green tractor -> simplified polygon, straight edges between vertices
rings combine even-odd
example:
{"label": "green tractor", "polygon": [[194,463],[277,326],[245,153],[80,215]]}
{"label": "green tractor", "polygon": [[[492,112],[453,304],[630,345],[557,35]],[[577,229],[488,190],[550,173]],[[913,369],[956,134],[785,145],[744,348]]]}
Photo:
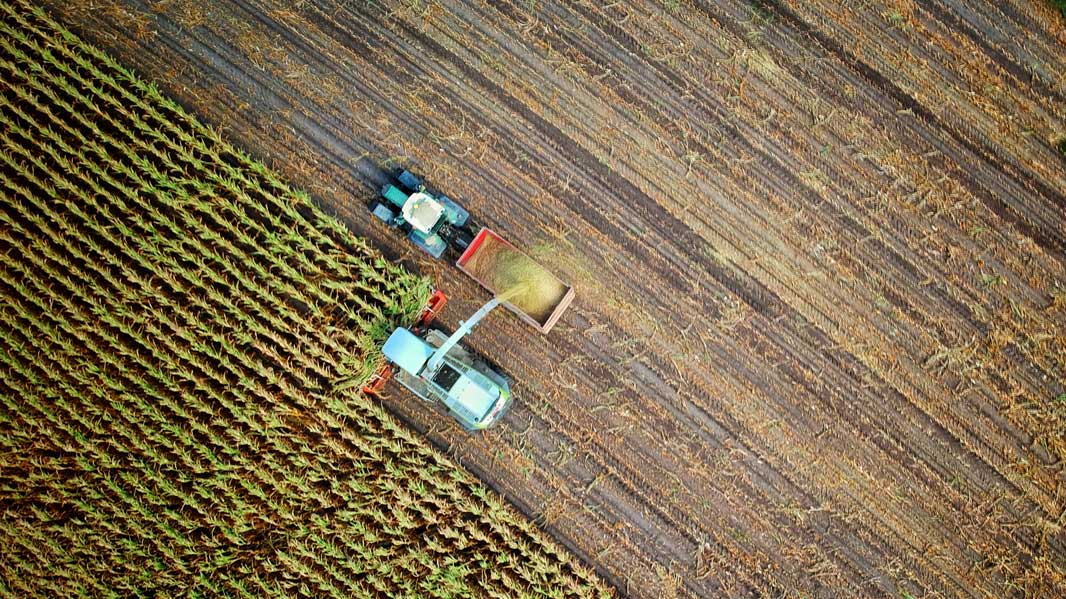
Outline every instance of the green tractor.
{"label": "green tractor", "polygon": [[438,260],[449,246],[461,253],[466,250],[474,236],[474,226],[467,211],[461,206],[443,194],[429,191],[420,179],[405,169],[396,178],[397,184],[388,183],[381,188],[381,198],[372,202],[370,208],[374,216],[389,226],[405,233],[410,241]]}

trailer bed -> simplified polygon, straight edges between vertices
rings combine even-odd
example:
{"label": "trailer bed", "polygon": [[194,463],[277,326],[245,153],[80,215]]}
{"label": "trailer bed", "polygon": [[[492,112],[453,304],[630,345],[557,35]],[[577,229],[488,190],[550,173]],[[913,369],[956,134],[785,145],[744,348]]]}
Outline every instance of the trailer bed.
{"label": "trailer bed", "polygon": [[477,235],[455,264],[459,269],[496,295],[513,294],[503,305],[543,333],[550,331],[572,300],[574,293],[573,288],[559,279],[529,256],[491,230],[484,227]]}

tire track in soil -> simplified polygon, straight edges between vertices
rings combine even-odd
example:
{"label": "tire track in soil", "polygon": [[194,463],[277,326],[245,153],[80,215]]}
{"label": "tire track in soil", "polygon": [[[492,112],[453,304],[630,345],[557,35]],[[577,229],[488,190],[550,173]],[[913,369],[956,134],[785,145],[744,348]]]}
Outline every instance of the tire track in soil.
{"label": "tire track in soil", "polygon": [[[1029,441],[1023,443],[1019,443],[1019,447],[1022,447],[1026,445],[1024,444],[1029,444]],[[987,327],[983,325],[979,325],[981,323],[974,323],[979,326],[983,329]],[[1016,361],[1016,365],[1020,367],[1022,367],[1021,363]]]}
{"label": "tire track in soil", "polygon": [[[998,175],[1006,177],[1018,187],[1035,191],[1044,199],[1066,211],[1066,197],[1038,179],[1024,177],[1012,168],[997,168],[997,164],[1005,166],[1010,163],[1000,155],[955,131],[940,118],[881,73],[849,52],[838,43],[801,18],[793,11],[774,0],[764,2],[799,32],[808,36],[820,46],[838,58],[841,63],[853,69],[876,89],[885,93],[906,110],[910,110],[921,119],[945,134],[969,152],[970,156],[978,160],[978,165]],[[1066,234],[1059,228],[1030,222],[1021,214],[1003,199],[973,186],[967,185],[971,192],[982,200],[988,208],[1039,244],[1043,249],[1055,253],[1061,261],[1066,257]],[[933,136],[922,136],[935,141]]]}
{"label": "tire track in soil", "polygon": [[[957,438],[952,437],[951,440],[955,445],[956,449],[962,447],[962,444],[960,444]],[[1009,484],[1010,484],[1010,482],[1003,480],[1004,483]],[[900,396],[900,399],[902,399],[902,396]],[[924,414],[921,416],[925,416]]]}
{"label": "tire track in soil", "polygon": [[[542,131],[546,129],[549,137],[554,141],[561,144],[569,140],[552,127],[546,126],[536,116],[519,106],[515,106],[514,99],[509,97],[501,90],[482,78],[478,77],[476,72],[464,71],[467,76],[474,78],[498,98],[503,98],[506,103],[528,120],[536,124],[535,130]],[[682,243],[675,249],[682,252],[682,248],[690,248],[699,243],[694,234],[680,221],[670,222],[672,216],[664,213],[652,215],[662,217],[654,222],[665,220],[670,223],[664,228],[676,234],[682,232]],[[585,172],[594,169],[603,171],[603,167],[594,158],[586,154],[583,158]],[[412,30],[404,31],[406,37],[416,39],[424,46],[432,46],[434,42]],[[574,157],[579,150],[570,141],[564,151],[569,150],[568,156]],[[450,55],[449,60],[459,68],[463,68],[456,57]],[[631,198],[631,202],[645,200],[650,202],[650,198]],[[610,232],[601,230],[611,237],[618,237]],[[800,315],[793,313],[788,315],[798,319]],[[730,285],[725,286],[730,289],[734,290]],[[669,234],[663,231],[664,237]],[[614,181],[606,181],[608,185]],[[761,291],[769,291],[762,287]],[[780,301],[774,303],[780,306]]]}
{"label": "tire track in soil", "polygon": [[[579,190],[570,192],[566,197],[567,201],[573,202],[569,220],[578,223],[575,228],[596,230],[598,239],[626,238],[629,232],[615,223],[621,219],[632,216],[630,212],[638,205],[640,209],[639,222],[653,239],[674,244],[665,246],[672,250],[669,255],[663,256],[651,250],[650,245],[636,244],[621,245],[611,244],[610,251],[622,252],[632,260],[639,261],[641,268],[634,271],[646,273],[664,273],[677,272],[696,267],[712,274],[712,281],[715,292],[726,291],[745,300],[747,304],[770,312],[768,317],[758,310],[753,320],[740,331],[738,338],[743,346],[749,346],[749,350],[732,344],[714,348],[714,356],[721,360],[723,369],[731,374],[736,381],[756,381],[762,386],[764,394],[768,395],[776,390],[783,388],[784,381],[802,381],[806,382],[807,378],[795,364],[801,364],[810,372],[815,372],[817,368],[831,367],[827,375],[833,377],[828,381],[824,381],[819,387],[809,382],[803,400],[809,400],[825,406],[827,410],[835,410],[834,402],[839,402],[842,395],[829,394],[822,401],[823,389],[830,385],[838,386],[849,391],[864,389],[865,379],[871,376],[879,377],[879,373],[860,363],[848,352],[843,350],[827,351],[821,348],[833,347],[833,343],[823,330],[806,319],[800,318],[801,324],[797,325],[792,322],[799,313],[778,295],[770,292],[765,282],[739,269],[735,272],[730,272],[717,265],[711,264],[694,250],[705,242],[703,237],[686,224],[684,243],[675,243],[673,232],[668,226],[655,227],[664,213],[670,217],[675,225],[680,222],[668,212],[661,208],[655,198],[671,197],[669,192],[654,182],[642,180],[640,188],[621,175],[611,175],[612,171],[604,172],[606,167],[594,156],[586,150],[572,137],[560,129],[550,121],[542,118],[501,88],[495,87],[493,97],[505,97],[509,102],[510,112],[497,112],[493,118],[494,134],[498,139],[506,139],[512,135],[522,144],[534,147],[541,157],[540,162],[546,166],[558,163],[569,164],[579,172],[574,175],[578,178]],[[569,496],[578,497],[578,486],[589,482],[588,476],[592,475],[592,481],[600,473],[611,473],[616,461],[619,467],[613,469],[620,475],[609,475],[607,482],[616,482],[611,476],[619,476],[617,483],[622,486],[622,494],[630,498],[634,495],[625,489],[647,482],[649,475],[653,481],[658,478],[653,469],[643,472],[636,466],[617,461],[618,457],[631,456],[648,456],[663,455],[670,450],[669,446],[661,443],[648,445],[649,439],[636,435],[622,435],[621,439],[612,438],[599,442],[592,441],[586,450],[595,457],[601,454],[609,459],[594,460],[594,470],[578,469],[566,472],[576,477],[573,482],[565,480],[558,482],[559,478],[551,474],[555,469],[550,466],[551,439],[574,443],[589,443],[584,437],[594,439],[597,430],[606,425],[615,425],[619,420],[619,416],[591,417],[582,413],[581,406],[588,407],[588,401],[580,401],[582,397],[595,398],[599,391],[595,386],[586,384],[578,387],[578,392],[563,395],[558,402],[546,401],[543,407],[539,406],[540,400],[537,395],[528,395],[530,406],[529,414],[537,432],[543,429],[551,431],[553,435],[543,435],[533,457],[540,461],[538,468],[538,476],[543,475],[545,481],[552,481],[556,484],[569,485]],[[672,403],[681,397],[683,402],[688,394],[677,394],[678,384],[661,375],[663,370],[671,368],[667,362],[661,359],[651,359],[650,366],[637,359],[636,364],[643,368],[651,368],[651,378],[643,374],[638,382],[625,381],[628,388],[622,395],[633,402],[640,398],[646,401],[645,407],[653,407],[656,403],[661,407],[653,412],[665,414],[664,423],[674,420],[674,425],[696,431],[701,434],[698,442],[692,442],[693,447],[706,447],[711,439],[720,446],[724,441],[737,442],[749,430],[742,420],[731,418],[729,412],[720,406],[710,405],[714,415],[710,417],[727,436],[715,439],[703,433],[703,429],[692,422],[689,412],[681,412],[682,407],[672,408]],[[544,347],[545,343],[538,343],[536,351],[544,351],[547,356],[535,356],[520,353],[512,355],[527,360],[532,367],[540,368],[542,372],[550,372],[553,361],[569,356],[584,356],[591,360],[613,363],[594,370],[594,380],[604,381],[606,377],[625,380],[626,373],[634,371],[624,369],[625,353],[621,353],[612,340],[625,339],[633,335],[635,328],[631,326],[619,326],[603,314],[597,312],[593,315],[598,319],[607,318],[606,337],[596,342],[582,341],[580,319],[571,317],[564,323],[572,328],[573,332],[565,330],[559,332],[551,342],[555,347]],[[700,511],[695,504],[678,503],[674,501],[661,502],[651,495],[637,493],[635,502],[617,502],[606,507],[621,506],[617,511],[609,513],[618,521],[632,520],[636,512],[632,509],[627,512],[624,506],[628,504],[657,506],[661,503],[666,503],[655,527],[647,529],[644,537],[654,541],[655,530],[666,530],[673,526],[685,531],[695,529],[703,531],[712,530],[704,522],[725,523],[721,515],[708,514],[704,511]],[[666,317],[666,325],[675,330],[681,330],[691,321],[682,314],[674,314],[670,312],[683,306],[704,311],[712,318],[721,317],[726,305],[722,302],[712,298],[710,293],[698,294],[694,297],[687,297],[692,303],[681,303],[677,301],[669,300],[661,292],[659,296],[654,295],[645,302],[641,302],[642,310]],[[397,118],[403,119],[405,131],[425,134],[433,122],[444,120],[466,111],[493,114],[478,97],[467,102],[460,90],[448,95],[457,107],[441,115],[419,115],[418,119],[411,119],[405,108],[386,102],[386,109]],[[756,502],[765,500],[772,496],[781,497],[781,494],[767,495],[766,486],[774,486],[764,481],[780,478],[796,488],[799,493],[803,493],[803,485],[808,483],[793,482],[794,479],[787,474],[788,464],[779,465],[777,469],[769,468],[761,468],[745,460],[742,464],[748,468],[751,476],[760,476],[763,481],[763,491],[755,491],[755,486],[728,489],[722,488],[721,493],[738,492],[740,496]],[[359,140],[357,135],[343,133],[343,121],[331,120],[327,128],[316,134],[319,143],[313,148],[316,153],[324,153],[328,161],[342,168],[346,157],[329,152],[329,140],[344,139],[347,144]],[[483,449],[492,445],[484,439],[470,439],[455,435],[454,431],[446,430],[434,432],[435,438],[441,446],[456,448],[461,451],[466,447]],[[890,442],[898,444],[905,437],[891,437],[885,438],[874,436],[870,441],[886,456],[906,470],[912,469],[912,464],[908,462],[908,456],[899,449],[894,449]],[[945,467],[949,464],[937,462],[935,446],[929,446],[926,470],[914,473],[923,483],[923,487],[937,490],[937,496],[942,500],[949,496],[943,493],[944,485],[929,485],[929,481],[935,480],[931,473],[939,473],[939,467]],[[496,478],[500,484],[504,483],[498,476],[515,474],[517,479],[520,473],[506,465],[500,466],[476,460],[471,462],[480,476],[490,481]],[[844,421],[861,434],[891,430],[892,417],[891,408],[878,412],[866,412],[867,416],[878,414],[880,424],[870,428],[864,428],[865,424],[857,420]],[[531,206],[526,206],[521,193],[508,188],[503,190],[498,201],[502,202],[520,214],[532,216],[536,214],[536,210]],[[474,342],[490,348],[504,342],[508,335],[519,336],[525,334],[522,328],[509,323],[501,325],[499,332],[489,332],[484,340]],[[801,411],[797,411],[798,405],[790,402],[783,402],[776,405],[775,409],[784,410],[781,414],[796,419],[797,424],[809,429],[818,426],[823,421],[806,415]],[[645,340],[641,339],[632,344],[624,351],[638,355],[651,353],[655,354],[668,349],[670,345],[661,340],[651,339]],[[857,223],[850,225],[843,218],[847,214],[834,212],[834,216],[826,215],[819,215],[834,225],[832,229],[849,231],[851,236],[859,236],[866,233],[865,227]],[[713,395],[713,391],[707,392],[714,388],[709,377],[710,369],[700,366],[696,366],[687,370],[687,375],[699,380],[704,403]],[[678,554],[667,546],[658,546],[652,541],[644,550],[652,553],[640,556],[643,564],[655,563],[670,564],[661,560],[672,554],[676,558]],[[717,592],[729,583],[717,584],[711,579],[703,581],[686,581],[687,591],[696,594]],[[517,154],[516,149],[520,144],[516,143],[508,146],[494,148],[497,154],[507,165],[518,165],[522,163],[521,156]],[[854,541],[845,542],[841,540],[827,541],[804,531],[798,536],[808,542],[813,542],[816,546],[846,548],[854,545]],[[624,181],[623,188],[627,190],[625,196],[632,205],[627,207],[624,200],[619,200],[609,195],[605,198],[596,190],[605,189],[618,182],[617,177]],[[968,318],[968,313],[958,305],[950,295],[938,288],[936,292],[941,294],[935,303],[942,305],[954,305],[950,312],[956,316]],[[752,444],[742,446],[753,456],[764,456],[774,453],[756,433]],[[650,286],[640,281],[621,281],[625,287],[618,288],[620,293],[624,290],[626,294],[643,294],[651,290]],[[858,401],[844,401],[844,406],[853,403],[852,408],[865,409],[867,401],[879,408],[880,398],[864,391]],[[743,588],[752,592],[759,592],[759,585],[772,586],[771,580],[780,580],[776,578],[753,578],[749,576],[740,576],[748,581]],[[758,372],[761,363],[764,368],[769,360],[768,356],[788,355],[788,362],[776,365],[769,372],[773,373],[768,379],[765,373]],[[531,122],[536,124],[532,132],[524,130],[515,131],[508,129],[504,123],[515,114],[519,117],[516,123]],[[483,175],[475,169],[467,174],[472,182],[467,188],[493,184],[492,178]],[[510,228],[518,235],[517,239],[535,239],[535,227],[531,238],[529,226],[511,223],[505,226]],[[739,555],[736,541],[726,541],[716,546],[720,549],[719,555],[726,557]],[[298,92],[293,91],[284,96],[283,103],[291,107],[299,107],[307,105],[307,99],[301,99]],[[900,550],[896,540],[887,544],[881,543],[876,544],[877,551],[886,555],[898,555]],[[425,421],[424,406],[416,406],[406,414],[409,422],[419,423]],[[576,248],[587,255],[600,256],[608,251],[585,243]],[[590,208],[599,207],[599,201],[615,201],[611,206],[613,212],[595,213],[594,217],[589,217]],[[675,294],[688,296],[692,291],[679,281],[670,280],[669,284]],[[900,256],[892,260],[898,260],[900,269],[912,269],[908,276],[912,278],[921,275],[909,261]],[[404,38],[420,40],[418,36],[423,35],[411,26],[401,22]],[[442,59],[450,61],[461,67],[468,65],[457,56],[445,51],[441,45]],[[335,109],[331,106],[316,106],[317,111],[309,111],[316,115],[314,121],[318,121],[318,114],[323,113],[323,121],[330,117],[330,111]],[[537,500],[524,504],[519,496],[516,500],[526,513],[535,513]],[[568,544],[573,543],[579,548],[588,546],[579,538],[565,539],[567,530],[559,530],[555,533],[562,535]],[[240,71],[241,58],[238,53],[227,58],[229,67]],[[961,440],[949,434],[945,438],[956,444],[951,453],[956,454],[961,446]],[[867,563],[852,569],[856,572],[869,572],[877,566]],[[756,133],[749,129],[745,136],[738,134],[734,144],[746,143],[747,138]],[[371,229],[369,236],[391,244],[392,240]],[[592,487],[591,491],[604,493],[597,498],[608,498],[606,488],[597,484]],[[257,13],[257,6],[246,2],[241,8],[248,13],[253,14]],[[695,409],[703,409],[696,406],[697,397],[693,395],[687,398],[691,403],[683,405],[686,411],[690,405]],[[380,45],[377,49],[384,47],[385,36],[369,35],[365,38],[377,40]],[[883,390],[895,388],[879,378],[875,386]],[[271,77],[264,76],[256,81],[256,86],[263,86],[272,82]],[[912,415],[928,420],[928,415],[915,406]],[[917,305],[912,299],[900,295],[900,305]],[[874,534],[874,530],[862,525],[855,529],[859,533]],[[629,589],[642,595],[654,592],[650,586],[642,589]],[[541,491],[525,490],[526,495],[530,497],[544,497]],[[774,158],[767,154],[762,164],[788,164],[783,162],[776,163]],[[214,76],[223,81],[227,81],[227,72],[221,71]],[[566,407],[565,402],[576,400],[577,411]],[[521,489],[523,485],[513,482],[505,485],[509,489]],[[775,184],[771,182],[767,186],[771,189],[787,189],[779,183]],[[848,553],[847,560],[862,560],[855,552]],[[576,514],[573,519],[578,520],[582,518],[597,519],[597,517]],[[743,518],[759,518],[758,512],[749,512]],[[643,548],[630,544],[631,551],[639,554]],[[661,387],[654,382],[655,378],[666,382],[666,389]],[[755,214],[750,222],[770,224],[766,221],[761,221]],[[977,464],[984,464],[983,460],[974,454],[970,454]],[[798,581],[797,574],[787,575],[785,580]],[[372,51],[368,44],[364,49],[369,61]],[[950,589],[954,595],[963,592],[957,586]],[[179,45],[172,48],[179,56],[183,49]],[[267,27],[275,27],[269,23],[265,16],[261,22]],[[970,326],[979,327],[983,324],[979,321],[971,321]],[[360,88],[359,94],[370,94],[375,92]],[[689,483],[694,485],[703,482],[699,479],[690,479]],[[372,24],[374,19],[364,18],[363,25]],[[880,593],[891,593],[889,588],[881,586]],[[516,410],[515,416],[527,414],[526,410]],[[613,575],[612,580],[621,586],[618,575]],[[358,191],[358,187],[353,187],[349,184],[347,189],[352,192]],[[836,557],[836,552],[823,550],[831,557]],[[779,560],[783,559],[782,554],[775,552],[774,557]],[[687,507],[686,511],[696,508],[689,513],[698,515],[690,516],[682,510]],[[352,77],[353,86],[358,84],[358,77]],[[813,505],[816,501],[808,499],[804,504]],[[217,38],[211,43],[222,43],[226,41]],[[745,364],[745,359],[750,360],[754,357],[755,361],[750,362],[750,366]],[[695,543],[697,538],[690,536],[689,543]],[[312,52],[316,49],[312,46],[308,46],[306,51]],[[304,130],[304,124],[297,119],[298,126]],[[343,73],[344,68],[337,68],[334,72]],[[276,151],[267,143],[268,152]],[[619,440],[623,442],[621,449],[615,442]],[[559,210],[552,210],[553,217],[558,214]],[[436,67],[436,61],[429,61],[431,66]],[[276,30],[284,34],[284,28],[280,27]],[[909,400],[904,399],[902,405],[907,406]],[[341,205],[335,208],[343,211],[345,207]],[[198,37],[206,32],[196,31]],[[658,210],[658,213],[648,212],[649,209]],[[704,98],[703,102],[710,102],[711,98]],[[642,388],[644,397],[638,397]],[[871,588],[867,587],[866,592],[874,592]],[[535,410],[533,404],[536,400],[538,404]],[[623,538],[614,534],[615,540]],[[578,552],[588,557],[588,552]],[[539,122],[530,118],[530,115],[537,118]],[[739,350],[739,357],[732,355]],[[931,565],[926,572],[933,572]],[[193,57],[192,61],[196,63],[199,59]],[[424,128],[419,123],[428,123]],[[748,524],[754,528],[754,521]],[[730,566],[723,564],[727,571]],[[790,532],[800,532],[790,528]],[[327,34],[326,39],[334,37]],[[252,123],[253,127],[262,126]],[[485,88],[479,80],[479,86]],[[375,150],[381,156],[381,150]],[[575,150],[578,154],[575,162]],[[894,403],[900,403],[898,397]],[[994,468],[990,471],[998,474]],[[625,91],[626,86],[619,86]],[[231,113],[236,108],[230,107]],[[771,331],[780,335],[769,334]],[[729,573],[722,573],[723,578]],[[495,22],[490,18],[487,22]],[[786,280],[779,284],[787,284]],[[475,68],[474,73],[480,73]],[[683,89],[680,85],[677,91]],[[494,93],[497,88],[500,93]],[[828,315],[822,315],[829,320]],[[766,239],[772,238],[767,234]],[[561,135],[562,140],[556,138]],[[365,146],[373,150],[372,146]],[[616,361],[619,365],[613,366]]]}
{"label": "tire track in soil", "polygon": [[924,5],[932,16],[947,28],[962,31],[970,41],[978,46],[984,54],[993,58],[995,64],[1008,73],[1020,85],[1024,85],[1050,99],[1066,105],[1066,97],[1043,79],[1026,72],[1024,68],[1005,53],[996,48],[980,33],[968,24],[958,13],[952,12],[944,6],[935,2]]}
{"label": "tire track in soil", "polygon": [[[948,303],[956,306],[960,305],[953,299],[948,297]],[[909,264],[901,259],[898,261],[905,265],[911,269],[911,272],[915,272]],[[985,328],[979,323],[975,323],[975,327],[976,326],[980,328]],[[948,296],[942,296],[946,298]]]}

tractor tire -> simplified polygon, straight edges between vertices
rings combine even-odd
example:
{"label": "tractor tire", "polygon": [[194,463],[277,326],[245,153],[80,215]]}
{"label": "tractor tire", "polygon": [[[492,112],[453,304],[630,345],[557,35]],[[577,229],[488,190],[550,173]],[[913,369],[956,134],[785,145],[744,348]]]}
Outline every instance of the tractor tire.
{"label": "tractor tire", "polygon": [[369,208],[373,215],[387,225],[392,226],[397,214],[392,209],[381,201],[375,200],[370,203]]}

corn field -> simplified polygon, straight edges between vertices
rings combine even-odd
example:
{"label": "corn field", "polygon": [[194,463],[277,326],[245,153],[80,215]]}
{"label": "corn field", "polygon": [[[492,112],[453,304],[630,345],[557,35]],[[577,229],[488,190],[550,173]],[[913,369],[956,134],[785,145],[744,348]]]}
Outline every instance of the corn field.
{"label": "corn field", "polygon": [[590,572],[455,464],[396,423],[379,405],[358,392],[381,360],[379,345],[393,327],[413,322],[430,293],[429,282],[394,266],[262,166],[231,146],[143,81],[57,25],[39,9],[4,1],[0,3],[0,191],[0,545],[0,595],[12,597],[296,596],[323,597],[608,596],[610,591]]}

